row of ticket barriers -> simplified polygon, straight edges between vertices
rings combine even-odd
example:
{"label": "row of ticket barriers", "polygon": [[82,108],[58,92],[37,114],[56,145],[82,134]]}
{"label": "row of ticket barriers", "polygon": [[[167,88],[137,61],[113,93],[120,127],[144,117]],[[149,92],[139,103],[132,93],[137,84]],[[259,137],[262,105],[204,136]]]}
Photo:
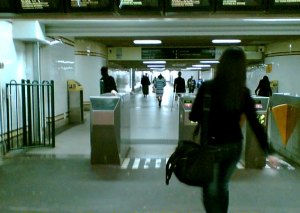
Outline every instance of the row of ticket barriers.
{"label": "row of ticket barriers", "polygon": [[[91,161],[92,164],[113,164],[120,165],[129,152],[130,148],[130,94],[122,93],[116,94],[102,94],[99,96],[90,97],[90,131]],[[270,139],[270,144],[273,149],[280,154],[300,164],[300,97],[291,96],[284,94],[279,94],[275,93],[271,98],[265,97],[254,96],[255,106],[260,123],[265,127]],[[264,154],[259,145],[254,134],[246,120],[242,126],[244,138],[244,148],[241,159],[244,164],[245,168],[263,168],[266,164]],[[189,115],[195,96],[188,94],[184,94],[178,99],[179,109],[179,125],[178,140],[192,140],[192,135],[197,123],[189,121]],[[68,81],[69,111],[69,119],[71,123],[83,123],[83,93],[81,85],[77,82],[73,81]]]}
{"label": "row of ticket barriers", "polygon": [[[90,128],[91,150],[91,164],[109,164],[120,165],[122,160],[126,157],[130,148],[130,108],[129,104],[130,98],[128,94],[118,94],[117,96],[109,94],[103,94],[105,95],[90,97],[91,104],[90,117]],[[249,125],[248,125],[246,121],[243,127],[245,138],[244,150],[242,160],[244,163],[246,168],[261,168],[265,166],[265,159],[263,154]],[[187,96],[189,95],[180,97],[179,102],[179,140],[191,140],[196,124],[188,119],[189,113],[191,109],[194,98],[194,96]],[[269,104],[269,98],[260,97],[255,99],[257,102],[258,115],[263,125],[267,127],[267,111]]]}

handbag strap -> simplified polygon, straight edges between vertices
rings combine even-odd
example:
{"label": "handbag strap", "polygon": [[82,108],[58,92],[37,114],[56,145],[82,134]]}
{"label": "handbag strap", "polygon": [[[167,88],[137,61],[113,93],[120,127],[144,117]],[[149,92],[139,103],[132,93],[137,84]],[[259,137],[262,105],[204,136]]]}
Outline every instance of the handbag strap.
{"label": "handbag strap", "polygon": [[203,117],[200,125],[199,121],[197,125],[195,128],[193,136],[195,138],[199,133],[199,132],[201,126],[200,141],[200,145],[202,145],[203,146],[208,144],[208,139],[209,121],[209,114],[211,110],[211,85],[209,84],[204,90],[203,104],[202,111],[202,113]]}

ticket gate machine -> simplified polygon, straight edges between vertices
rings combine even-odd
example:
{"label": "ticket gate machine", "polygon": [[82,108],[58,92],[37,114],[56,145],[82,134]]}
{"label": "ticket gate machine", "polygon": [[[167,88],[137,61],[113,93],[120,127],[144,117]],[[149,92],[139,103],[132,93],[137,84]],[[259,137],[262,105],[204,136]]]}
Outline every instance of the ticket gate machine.
{"label": "ticket gate machine", "polygon": [[[247,121],[244,124],[244,153],[244,158],[245,168],[261,168],[265,167],[266,163],[265,155],[258,142],[255,135]],[[267,132],[268,117],[269,97],[260,97],[256,96],[258,97],[253,97],[253,98],[255,102],[255,107],[257,111],[257,115],[259,121],[265,128]]]}
{"label": "ticket gate machine", "polygon": [[90,97],[91,104],[90,121],[90,128],[91,150],[91,164],[109,164],[120,165],[122,161],[128,153],[130,146],[129,142],[130,138],[130,98],[129,94],[120,94],[120,93],[116,96],[110,94],[98,96],[94,96]]}
{"label": "ticket gate machine", "polygon": [[189,114],[191,110],[193,101],[194,101],[195,97],[196,96],[183,96],[179,98],[179,140],[192,140],[193,138],[193,133],[195,128],[197,124],[196,122],[193,122],[189,120]]}

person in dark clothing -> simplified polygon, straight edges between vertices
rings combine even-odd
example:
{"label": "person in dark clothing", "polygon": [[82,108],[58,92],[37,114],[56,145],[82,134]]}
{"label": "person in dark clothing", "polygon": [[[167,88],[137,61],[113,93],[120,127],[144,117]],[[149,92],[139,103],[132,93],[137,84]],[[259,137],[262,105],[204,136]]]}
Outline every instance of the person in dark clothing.
{"label": "person in dark clothing", "polygon": [[145,76],[144,74],[141,80],[142,90],[144,97],[148,97],[147,96],[149,93],[149,85],[151,84],[148,76],[146,72]]}
{"label": "person in dark clothing", "polygon": [[118,92],[114,78],[112,76],[108,75],[108,68],[106,66],[102,66],[104,67],[101,67],[101,74],[102,76],[100,80],[100,94],[107,93],[111,93],[113,91]]}
{"label": "person in dark clothing", "polygon": [[196,87],[196,83],[195,78],[194,80],[192,75],[188,80],[187,85],[188,83],[189,93],[194,93],[195,87]]}
{"label": "person in dark clothing", "polygon": [[270,84],[270,82],[267,76],[264,76],[259,82],[259,83],[256,89],[255,90],[255,94],[259,96],[269,97],[272,96],[272,92]]}
{"label": "person in dark clothing", "polygon": [[178,72],[178,76],[179,77],[175,78],[174,83],[174,89],[173,91],[177,93],[185,93],[186,91],[185,85],[185,81],[181,76],[181,72]]}
{"label": "person in dark clothing", "polygon": [[217,71],[214,79],[202,83],[198,91],[188,118],[192,121],[197,122],[201,125],[202,119],[202,112],[204,101],[204,95],[208,90],[210,93],[210,102],[209,125],[208,129],[209,145],[217,147],[221,149],[221,155],[216,168],[217,168],[213,181],[203,187],[203,203],[207,213],[227,213],[229,202],[229,182],[232,175],[240,158],[242,150],[243,137],[240,123],[242,114],[245,114],[250,125],[258,140],[260,145],[269,161],[272,167],[277,167],[278,158],[269,154],[271,153],[268,141],[268,137],[263,126],[259,123],[254,106],[254,101],[251,97],[249,89],[246,86],[246,57],[244,51],[238,47],[230,47],[224,51],[220,59],[220,62],[217,67]]}

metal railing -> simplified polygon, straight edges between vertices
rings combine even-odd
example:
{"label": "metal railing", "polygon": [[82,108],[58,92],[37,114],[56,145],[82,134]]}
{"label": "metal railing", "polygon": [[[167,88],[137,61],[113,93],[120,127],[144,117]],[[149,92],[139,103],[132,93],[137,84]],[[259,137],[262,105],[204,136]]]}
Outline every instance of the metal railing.
{"label": "metal railing", "polygon": [[55,122],[54,99],[54,81],[44,81],[40,84],[38,81],[22,80],[20,84],[13,80],[11,82],[6,84],[6,127],[5,136],[6,152],[16,149],[20,149],[28,147],[37,147],[44,146],[55,147]]}

